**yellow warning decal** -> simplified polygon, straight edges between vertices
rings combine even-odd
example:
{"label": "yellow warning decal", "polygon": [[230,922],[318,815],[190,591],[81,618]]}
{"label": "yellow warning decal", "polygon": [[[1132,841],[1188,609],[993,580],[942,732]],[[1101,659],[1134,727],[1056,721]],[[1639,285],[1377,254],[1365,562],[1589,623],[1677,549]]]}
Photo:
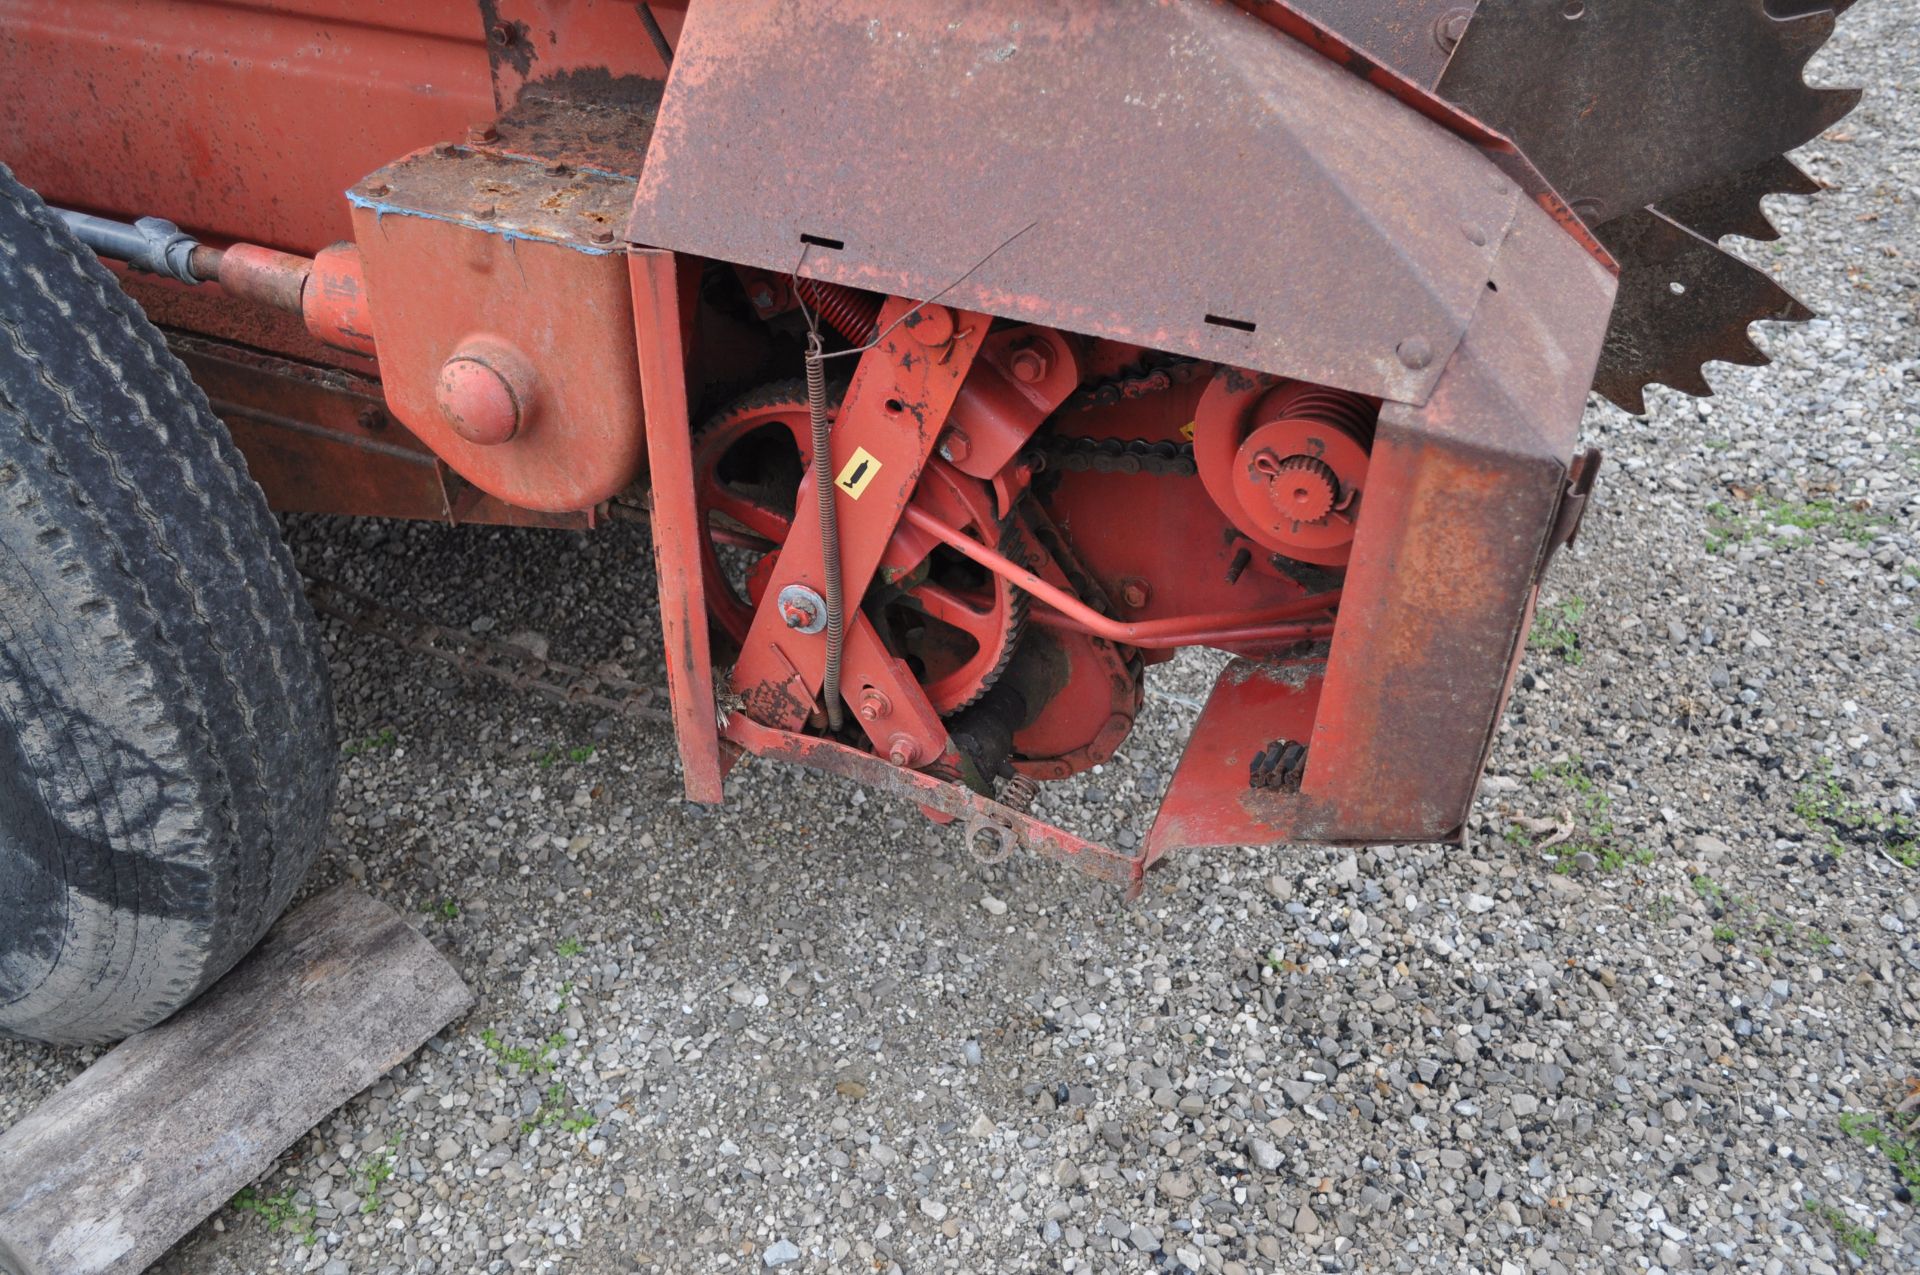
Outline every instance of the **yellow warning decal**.
{"label": "yellow warning decal", "polygon": [[882,467],[879,461],[863,448],[857,447],[836,478],[836,486],[854,499],[859,499]]}
{"label": "yellow warning decal", "polygon": [[1180,427],[1179,432],[1182,438],[1188,441],[1192,440],[1194,436],[1196,427],[1196,422],[1190,421]]}

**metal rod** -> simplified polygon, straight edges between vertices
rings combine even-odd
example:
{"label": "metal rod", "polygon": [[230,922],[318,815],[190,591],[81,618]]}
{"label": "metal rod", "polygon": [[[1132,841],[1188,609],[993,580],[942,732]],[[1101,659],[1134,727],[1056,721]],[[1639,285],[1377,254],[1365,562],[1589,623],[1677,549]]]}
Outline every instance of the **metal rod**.
{"label": "metal rod", "polygon": [[826,620],[826,655],[823,691],[829,728],[837,732],[842,726],[841,666],[844,635],[841,558],[830,451],[830,420],[827,414],[822,344],[817,330],[809,332],[805,364],[812,448],[811,467],[816,490],[823,567]]}
{"label": "metal rod", "polygon": [[[1189,646],[1231,647],[1257,643],[1306,642],[1325,640],[1333,636],[1334,624],[1331,620],[1307,620],[1174,632],[1127,639],[1125,644],[1145,649],[1173,649]],[[1104,637],[1078,621],[1050,609],[1036,608],[1029,612],[1029,622],[1044,627]]]}
{"label": "metal rod", "polygon": [[[903,512],[903,520],[928,534],[987,569],[1011,581],[1087,633],[1124,645],[1155,648],[1176,645],[1193,645],[1195,635],[1229,634],[1236,641],[1260,640],[1259,636],[1283,621],[1304,619],[1333,610],[1342,595],[1336,589],[1260,610],[1163,619],[1133,623],[1120,622],[1099,614],[1080,600],[954,528],[918,506],[908,504]],[[1272,634],[1282,637],[1293,637],[1293,629],[1274,628]],[[1044,622],[1044,612],[1034,616]]]}
{"label": "metal rod", "polygon": [[129,223],[60,208],[50,208],[79,240],[101,257],[124,262],[136,269],[172,278],[189,285],[201,283],[204,279],[192,269],[192,256],[200,244],[170,221],[153,217],[144,217]]}

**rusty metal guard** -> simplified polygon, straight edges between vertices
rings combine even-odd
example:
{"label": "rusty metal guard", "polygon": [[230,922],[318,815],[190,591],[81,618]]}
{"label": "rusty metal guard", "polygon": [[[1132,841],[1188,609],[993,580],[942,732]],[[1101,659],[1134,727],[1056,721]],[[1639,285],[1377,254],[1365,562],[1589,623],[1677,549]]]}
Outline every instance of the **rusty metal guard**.
{"label": "rusty metal guard", "polygon": [[1183,353],[1404,402],[1423,402],[1472,317],[1521,196],[1475,147],[1245,12],[1214,4],[1098,6],[982,0],[943,6],[793,5],[746,1],[693,7],[683,31],[629,228],[633,241],[785,273],[811,241],[806,274],[888,294],[928,298],[1029,221],[1036,226],[943,299],[959,307]]}

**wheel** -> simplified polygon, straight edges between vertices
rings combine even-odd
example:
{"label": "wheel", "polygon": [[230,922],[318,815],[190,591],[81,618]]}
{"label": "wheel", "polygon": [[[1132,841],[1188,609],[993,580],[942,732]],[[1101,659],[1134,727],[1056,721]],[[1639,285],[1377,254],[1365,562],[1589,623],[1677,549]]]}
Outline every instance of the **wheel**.
{"label": "wheel", "polygon": [[324,655],[295,570],[262,494],[206,400],[137,306],[43,204],[0,165],[0,1033],[55,1043],[106,1043],[158,1022],[194,998],[247,952],[290,900],[324,836],[337,756]]}

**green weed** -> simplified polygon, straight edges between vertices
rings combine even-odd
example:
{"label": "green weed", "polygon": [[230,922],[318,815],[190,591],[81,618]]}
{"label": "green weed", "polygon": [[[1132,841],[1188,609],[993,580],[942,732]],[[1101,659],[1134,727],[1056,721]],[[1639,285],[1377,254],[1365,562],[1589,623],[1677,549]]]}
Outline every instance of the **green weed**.
{"label": "green weed", "polygon": [[1807,1197],[1803,1202],[1803,1208],[1811,1215],[1827,1223],[1843,1246],[1856,1257],[1864,1260],[1870,1257],[1876,1243],[1876,1234],[1852,1223],[1845,1213],[1813,1197]]}
{"label": "green weed", "polygon": [[[1891,524],[1887,517],[1873,512],[1865,502],[1848,503],[1825,500],[1788,501],[1762,496],[1754,499],[1749,509],[1737,512],[1718,500],[1706,507],[1709,520],[1707,551],[1719,554],[1728,544],[1749,542],[1766,529],[1788,526],[1809,532],[1827,531],[1863,544],[1870,543],[1879,530]],[[1778,538],[1781,549],[1796,548],[1810,542],[1810,538]]]}
{"label": "green weed", "polygon": [[451,921],[458,918],[460,911],[458,904],[450,898],[444,898],[429,903],[423,906],[422,912],[431,915],[435,916],[444,921]]}
{"label": "green weed", "polygon": [[1580,664],[1584,658],[1578,629],[1587,612],[1587,602],[1576,595],[1563,602],[1539,607],[1528,643],[1531,648],[1551,652],[1569,664]]}
{"label": "green weed", "polygon": [[[1585,771],[1576,757],[1530,771],[1535,783],[1557,782],[1570,792],[1580,825],[1572,836],[1543,850],[1553,861],[1553,871],[1564,875],[1576,870],[1578,857],[1583,854],[1593,859],[1601,872],[1614,872],[1631,865],[1646,866],[1656,859],[1653,851],[1624,844],[1618,837],[1611,815],[1611,797],[1604,787]],[[1533,844],[1531,835],[1517,826],[1509,830],[1509,838],[1524,846]]]}
{"label": "green weed", "polygon": [[569,937],[560,942],[556,948],[556,954],[563,959],[574,959],[583,953],[585,949],[579,938]]}
{"label": "green weed", "polygon": [[397,743],[397,732],[391,727],[384,727],[373,735],[360,740],[348,743],[342,746],[342,755],[350,757],[370,752],[384,751],[393,748]]}
{"label": "green weed", "polygon": [[393,1177],[396,1166],[396,1153],[402,1142],[400,1135],[394,1135],[382,1150],[376,1152],[359,1170],[361,1210],[364,1215],[378,1210],[380,1188]]}
{"label": "green weed", "polygon": [[555,1067],[554,1055],[566,1042],[564,1036],[556,1032],[535,1048],[530,1048],[507,1045],[492,1028],[486,1028],[481,1031],[481,1041],[503,1066],[510,1066],[531,1074],[544,1075]]}
{"label": "green weed", "polygon": [[1791,809],[1809,827],[1824,835],[1826,851],[1837,856],[1845,852],[1848,842],[1877,845],[1891,860],[1909,869],[1920,868],[1920,830],[1909,815],[1882,812],[1857,802],[1848,797],[1832,773],[1831,759],[1821,758],[1797,792]]}
{"label": "green weed", "polygon": [[317,1242],[318,1236],[314,1223],[316,1214],[312,1206],[300,1206],[295,1201],[295,1188],[289,1187],[275,1195],[263,1195],[251,1186],[243,1189],[231,1199],[230,1204],[237,1212],[256,1214],[274,1233],[285,1229],[299,1237],[302,1244],[310,1248]]}
{"label": "green weed", "polygon": [[1891,1123],[1891,1119],[1868,1113],[1844,1113],[1839,1118],[1840,1129],[1886,1157],[1909,1188],[1920,1189],[1920,1137],[1902,1131]]}

